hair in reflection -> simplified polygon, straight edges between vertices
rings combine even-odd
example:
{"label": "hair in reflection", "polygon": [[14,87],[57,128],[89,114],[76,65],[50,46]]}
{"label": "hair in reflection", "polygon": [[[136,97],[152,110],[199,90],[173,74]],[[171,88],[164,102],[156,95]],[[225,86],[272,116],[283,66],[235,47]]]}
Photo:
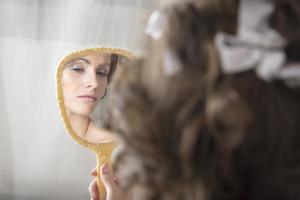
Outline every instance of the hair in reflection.
{"label": "hair in reflection", "polygon": [[[116,70],[119,58],[117,54],[112,54],[111,57],[110,68],[107,78],[108,83],[110,83]],[[100,98],[103,99],[106,97],[107,93],[107,89],[105,89],[105,92],[104,95]]]}
{"label": "hair in reflection", "polygon": [[115,73],[117,66],[118,60],[118,56],[117,54],[113,54],[111,55],[110,70],[108,74],[108,83],[110,83],[112,79],[114,73]]}
{"label": "hair in reflection", "polygon": [[[175,6],[164,11],[166,18],[170,24],[162,38],[158,40],[149,39],[147,57],[138,60],[123,68],[116,73],[107,127],[118,133],[122,139],[122,146],[115,166],[123,189],[133,193],[133,199],[162,199],[166,200],[187,199],[258,199],[262,200],[273,199],[300,199],[300,103],[300,88],[290,88],[280,80],[269,82],[259,79],[253,69],[234,74],[224,74],[221,70],[219,59],[214,43],[214,36],[219,30],[234,34],[236,27],[238,1],[216,1],[198,1]],[[171,63],[180,67],[175,73],[167,71],[164,53],[168,50],[168,55],[173,55]],[[276,12],[287,14],[284,10],[287,6],[279,6]],[[291,0],[286,2],[294,2],[299,10],[299,3]],[[277,6],[284,1],[275,1]],[[300,45],[294,47],[299,50]],[[285,15],[286,18],[294,15]]]}

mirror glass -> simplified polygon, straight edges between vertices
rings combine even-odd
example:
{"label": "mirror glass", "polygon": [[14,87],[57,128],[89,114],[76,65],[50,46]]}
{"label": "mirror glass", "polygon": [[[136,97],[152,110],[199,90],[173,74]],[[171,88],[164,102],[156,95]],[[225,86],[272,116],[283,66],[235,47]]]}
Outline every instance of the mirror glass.
{"label": "mirror glass", "polygon": [[72,53],[64,58],[61,62],[59,68],[59,79],[58,77],[62,98],[61,103],[67,119],[65,119],[71,128],[69,131],[74,133],[82,139],[91,143],[107,143],[115,141],[115,136],[101,127],[101,123],[105,115],[106,105],[109,99],[110,89],[110,85],[113,79],[113,75],[117,69],[130,60],[131,56],[130,52],[111,49],[93,48],[95,49],[89,49],[79,52]]}

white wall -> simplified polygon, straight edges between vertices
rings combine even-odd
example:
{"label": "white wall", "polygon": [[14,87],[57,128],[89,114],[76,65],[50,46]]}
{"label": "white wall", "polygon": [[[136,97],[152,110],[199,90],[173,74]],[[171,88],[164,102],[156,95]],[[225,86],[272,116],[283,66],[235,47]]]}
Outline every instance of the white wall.
{"label": "white wall", "polygon": [[92,177],[88,174],[95,165],[96,161],[93,153],[73,142],[64,129],[59,115],[55,91],[55,73],[57,62],[68,52],[80,48],[92,46],[114,46],[126,48],[136,53],[140,51],[141,36],[143,32],[143,24],[150,11],[159,4],[158,0],[120,0],[116,1],[98,0],[13,0],[0,0],[0,136],[0,200],[10,200],[85,199],[90,199],[87,189]]}

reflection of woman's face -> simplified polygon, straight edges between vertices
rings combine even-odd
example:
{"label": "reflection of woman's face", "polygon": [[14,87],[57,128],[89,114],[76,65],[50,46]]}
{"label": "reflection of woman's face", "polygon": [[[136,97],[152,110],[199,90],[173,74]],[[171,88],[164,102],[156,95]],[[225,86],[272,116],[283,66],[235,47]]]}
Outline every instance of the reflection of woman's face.
{"label": "reflection of woman's face", "polygon": [[82,116],[88,116],[93,110],[104,94],[107,86],[107,79],[108,73],[110,69],[110,54],[92,54],[80,57],[73,60],[67,64],[63,71],[62,80],[62,85],[65,103],[66,107],[72,112],[78,114]]}

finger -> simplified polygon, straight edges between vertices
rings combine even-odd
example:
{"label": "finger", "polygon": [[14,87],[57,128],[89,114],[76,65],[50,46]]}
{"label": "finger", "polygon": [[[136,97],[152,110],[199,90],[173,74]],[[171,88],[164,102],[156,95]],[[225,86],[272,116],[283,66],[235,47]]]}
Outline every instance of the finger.
{"label": "finger", "polygon": [[89,188],[89,192],[92,200],[98,200],[99,198],[99,194],[97,184],[97,180],[95,179],[90,183]]}
{"label": "finger", "polygon": [[95,168],[89,173],[93,176],[97,176],[97,168]]}
{"label": "finger", "polygon": [[104,185],[107,191],[107,193],[113,192],[117,187],[115,182],[114,179],[114,178],[109,168],[109,165],[107,164],[105,164],[101,166],[101,178]]}

